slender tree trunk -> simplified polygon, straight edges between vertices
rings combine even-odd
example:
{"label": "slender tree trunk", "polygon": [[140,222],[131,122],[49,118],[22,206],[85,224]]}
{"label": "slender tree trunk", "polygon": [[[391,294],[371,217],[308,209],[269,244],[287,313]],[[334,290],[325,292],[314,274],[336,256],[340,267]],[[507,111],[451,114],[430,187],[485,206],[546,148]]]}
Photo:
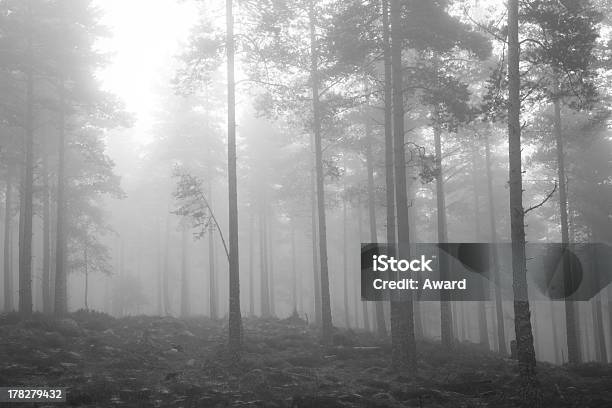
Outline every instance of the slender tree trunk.
{"label": "slender tree trunk", "polygon": [[254,262],[254,216],[251,210],[249,213],[249,316],[254,317],[255,315],[254,286],[254,270],[253,266]]}
{"label": "slender tree trunk", "polygon": [[[321,293],[320,272],[320,268],[317,237],[318,233],[317,211],[316,200],[316,177],[313,165],[311,172],[311,184],[312,188],[311,195],[311,210],[312,252],[313,274],[314,310],[314,321],[318,326],[321,322]],[[313,146],[313,153],[314,151],[314,137],[310,139]]]}
{"label": "slender tree trunk", "polygon": [[57,206],[56,249],[55,259],[56,263],[55,274],[55,288],[54,311],[56,315],[62,315],[66,314],[68,310],[67,303],[67,282],[66,259],[66,179],[65,171],[66,163],[65,155],[66,151],[65,107],[65,98],[64,100],[65,86],[63,80],[60,82],[59,97],[60,101],[59,118],[58,159],[57,188]]}
{"label": "slender tree trunk", "polygon": [[11,234],[12,218],[11,214],[12,206],[12,167],[9,163],[7,170],[5,195],[4,228],[3,257],[4,291],[4,311],[8,312],[12,311],[14,306],[13,295],[12,269],[11,258]]}
{"label": "slender tree trunk", "polygon": [[[347,206],[346,199],[343,199],[343,284],[344,304],[345,324],[347,328],[350,328],[349,305],[348,274],[348,261],[347,234]],[[346,191],[346,184],[344,187],[344,191]]]}
{"label": "slender tree trunk", "polygon": [[229,211],[229,349],[237,357],[241,350],[242,338],[242,324],[240,306],[239,261],[238,228],[238,215],[236,151],[236,133],[235,100],[234,59],[234,26],[232,4],[234,0],[226,0],[226,30],[227,72],[228,112],[228,163]]}
{"label": "slender tree trunk", "polygon": [[[607,296],[607,300],[608,322],[608,326],[609,332],[608,330],[609,337],[612,342],[612,285],[608,285]],[[608,355],[612,357],[612,352]]]}
{"label": "slender tree trunk", "polygon": [[84,273],[85,277],[84,298],[84,304],[85,310],[89,310],[88,303],[88,290],[89,286],[88,265],[88,254],[87,247],[85,247],[84,252]]}
{"label": "slender tree trunk", "polygon": [[602,311],[601,304],[599,298],[595,298],[591,300],[592,306],[592,313],[593,319],[596,349],[596,355],[597,361],[603,363],[607,362],[607,358],[606,343],[604,332]]}
{"label": "slender tree trunk", "polygon": [[42,247],[43,255],[42,286],[43,312],[47,314],[52,313],[53,307],[51,301],[50,272],[50,206],[48,157],[48,153],[46,147],[46,143],[43,143],[42,162],[42,169],[43,189],[42,193],[43,207],[43,212],[42,216],[43,220],[43,238]]}
{"label": "slender tree trunk", "polygon": [[[437,215],[437,232],[438,242],[443,243],[448,242],[447,229],[446,210],[444,186],[444,177],[442,165],[441,130],[438,125],[434,125],[434,138],[436,162],[436,193]],[[451,348],[453,344],[452,326],[453,322],[450,302],[446,291],[441,291],[440,311],[441,315],[441,341],[443,346],[447,348]],[[449,280],[449,270],[448,257],[444,254],[440,252],[439,259],[440,280]],[[437,120],[438,115],[437,110],[434,113]]]}
{"label": "slender tree trunk", "polygon": [[[473,204],[474,206],[474,214],[475,238],[476,242],[480,242],[481,237],[480,214],[479,193],[480,191],[478,187],[478,169],[477,165],[478,155],[478,149],[475,143],[472,150],[472,177],[474,200]],[[477,302],[479,327],[479,343],[488,349],[490,348],[488,332],[487,316],[485,307],[486,305],[484,300]],[[484,279],[479,286],[480,293],[485,294],[485,284]]]}
{"label": "slender tree trunk", "polygon": [[[157,254],[156,264],[157,274],[157,312],[158,316],[162,316],[164,308],[163,303],[163,270],[162,261],[161,238],[160,221],[158,217],[156,220],[156,236],[155,247]],[[109,285],[105,285],[105,289],[106,287]]]}
{"label": "slender tree trunk", "polygon": [[559,348],[557,334],[557,328],[555,316],[554,312],[553,301],[549,301],[550,313],[551,328],[552,332],[553,344],[554,360],[557,365],[560,361],[559,356]]}
{"label": "slender tree trunk", "polygon": [[[363,238],[363,226],[362,205],[361,198],[359,198],[357,207],[358,215],[357,214],[358,222],[358,231],[359,241],[361,242]],[[364,330],[369,331],[371,330],[370,325],[370,321],[368,307],[368,301],[361,300],[362,307]],[[361,297],[361,279],[355,279],[355,310],[358,311],[358,304]],[[356,321],[358,321],[358,312],[355,313]],[[376,318],[373,321],[375,327],[374,328],[376,331]],[[382,302],[375,302],[377,303],[381,303],[380,307],[382,312]],[[384,314],[383,319],[382,323],[384,324]],[[357,322],[355,326],[358,326]]]}
{"label": "slender tree trunk", "polygon": [[538,316],[537,305],[533,305],[531,319],[532,317],[532,322],[534,341],[534,345],[536,361],[541,356],[541,352],[540,345],[538,341]]}
{"label": "slender tree trunk", "polygon": [[190,312],[189,285],[189,277],[188,254],[189,234],[189,230],[187,226],[183,226],[182,229],[181,252],[181,306],[180,313],[182,318],[189,316]]}
{"label": "slender tree trunk", "polygon": [[[393,82],[393,111],[395,166],[395,199],[397,212],[398,252],[399,259],[410,259],[410,238],[407,197],[405,152],[404,143],[404,117],[403,94],[402,65],[402,44],[401,9],[400,0],[392,0],[391,5],[392,74]],[[405,366],[414,372],[417,368],[412,296],[410,292],[405,300],[391,302],[391,328],[392,358],[393,364],[397,367]]]}
{"label": "slender tree trunk", "polygon": [[267,233],[266,209],[265,198],[260,209],[259,228],[260,226],[260,267],[261,271],[260,275],[261,281],[260,280],[261,316],[266,318],[271,316],[270,305],[268,268]]}
{"label": "slender tree trunk", "polygon": [[[606,341],[603,320],[602,301],[604,292],[602,291],[591,299],[594,331],[594,336],[596,348],[596,357],[598,362],[607,363],[608,357],[606,347]],[[594,235],[592,229],[590,229],[589,240],[591,242],[596,242],[600,241]],[[594,276],[599,276],[599,272],[592,269],[591,267],[590,273]],[[605,284],[600,277],[598,279],[600,284]]]}
{"label": "slender tree trunk", "polygon": [[[384,55],[384,124],[385,146],[385,171],[386,201],[386,239],[389,246],[396,242],[395,222],[395,193],[393,133],[393,95],[392,72],[392,61],[390,41],[389,7],[388,0],[382,0],[383,41]],[[375,307],[376,318],[375,320],[377,333],[381,337],[387,337],[387,331],[383,303],[377,301]]]}
{"label": "slender tree trunk", "polygon": [[315,161],[318,225],[319,238],[318,242],[319,246],[320,275],[321,283],[321,296],[322,328],[321,337],[322,343],[327,344],[331,343],[332,327],[332,321],[329,284],[325,206],[324,181],[324,177],[322,151],[321,108],[319,98],[318,46],[316,36],[316,21],[314,5],[314,0],[310,0],[309,14],[311,63],[310,76],[312,90],[313,106],[313,128],[315,147]]}
{"label": "slender tree trunk", "polygon": [[296,258],[295,225],[295,219],[292,218],[290,221],[291,225],[290,224],[291,254],[291,260],[292,282],[292,292],[293,310],[293,314],[297,316],[298,309],[297,298],[298,300],[297,289],[297,278]]}
{"label": "slender tree trunk", "polygon": [[[564,245],[569,243],[569,232],[566,185],[564,158],[564,151],[561,124],[561,107],[559,98],[555,98],[554,103],[554,120],[553,129],[556,143],[559,199],[561,230],[561,241]],[[576,328],[576,320],[574,302],[566,299],[565,301],[566,329],[568,353],[568,360],[571,365],[581,361],[578,334]],[[564,264],[564,268],[570,266]],[[569,271],[570,276],[571,280],[571,271]]]}
{"label": "slender tree trunk", "polygon": [[[33,111],[34,107],[33,80],[33,70],[30,63],[27,68],[26,76],[26,102],[25,125],[25,141],[24,145],[25,149],[23,181],[23,188],[21,196],[23,216],[19,218],[23,223],[20,227],[21,236],[19,242],[19,312],[26,316],[32,314],[32,244],[33,202],[33,181],[34,159],[34,118]],[[28,56],[32,56],[32,40],[28,36]],[[30,9],[27,13],[31,13]]]}
{"label": "slender tree trunk", "polygon": [[485,156],[486,164],[487,186],[490,238],[492,245],[491,253],[493,262],[494,283],[495,285],[494,289],[496,310],[497,335],[498,345],[498,352],[503,355],[507,355],[503,310],[503,305],[501,295],[500,269],[499,266],[498,251],[496,245],[498,241],[496,229],[496,215],[494,202],[493,185],[493,179],[491,167],[491,153],[488,132],[485,136]]}
{"label": "slender tree trunk", "polygon": [[267,284],[269,288],[269,294],[270,314],[273,318],[276,316],[275,299],[275,289],[274,266],[275,257],[274,253],[273,228],[274,222],[273,224],[274,217],[268,210],[266,205],[266,219],[267,223],[266,230],[266,234],[267,246],[266,244],[268,259],[267,263],[268,269],[268,277]]}
{"label": "slender tree trunk", "polygon": [[166,217],[165,240],[164,255],[163,278],[162,280],[163,284],[163,314],[167,316],[171,311],[170,305],[169,282],[169,277],[170,261],[169,257],[170,243],[170,221],[169,208]]}
{"label": "slender tree trunk", "polygon": [[[370,243],[378,243],[375,207],[374,165],[374,160],[372,152],[372,145],[373,141],[371,121],[369,116],[370,112],[369,107],[367,105],[364,119],[365,125],[366,149],[367,184],[368,192],[368,210],[370,237]],[[375,308],[377,320],[378,334],[382,337],[386,336],[386,328],[384,318],[383,303],[379,301],[375,303]],[[391,175],[391,182],[393,182],[392,177],[392,172]],[[391,198],[393,201],[393,193]]]}
{"label": "slender tree trunk", "polygon": [[515,327],[522,400],[525,405],[531,407],[541,407],[542,399],[536,375],[536,363],[527,287],[524,218],[524,212],[522,200],[521,128],[520,121],[520,75],[519,71],[520,55],[520,50],[518,30],[518,0],[508,0],[508,76],[509,80],[508,121],[509,153],[510,220],[511,224],[512,258],[514,302]]}

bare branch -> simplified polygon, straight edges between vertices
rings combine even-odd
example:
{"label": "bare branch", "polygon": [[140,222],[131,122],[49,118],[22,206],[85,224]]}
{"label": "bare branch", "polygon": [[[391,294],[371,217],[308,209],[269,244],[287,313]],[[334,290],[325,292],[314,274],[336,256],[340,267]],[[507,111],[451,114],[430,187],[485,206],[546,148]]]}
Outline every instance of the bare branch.
{"label": "bare branch", "polygon": [[557,183],[556,180],[553,188],[547,195],[539,204],[532,206],[525,210],[524,210],[523,214],[525,215],[529,212],[538,208],[544,205],[553,195],[556,192],[557,188]]}

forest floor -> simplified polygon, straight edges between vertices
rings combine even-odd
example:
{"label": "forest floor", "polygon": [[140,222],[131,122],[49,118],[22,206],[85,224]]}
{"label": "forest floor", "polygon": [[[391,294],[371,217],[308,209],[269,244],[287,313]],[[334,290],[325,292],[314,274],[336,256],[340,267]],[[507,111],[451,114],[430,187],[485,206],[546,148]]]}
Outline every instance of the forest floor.
{"label": "forest floor", "polygon": [[[80,311],[60,320],[38,315],[24,321],[14,314],[0,315],[0,386],[47,386],[67,387],[67,406],[100,407],[124,406],[145,407],[277,407],[312,408],[353,407],[480,407],[517,407],[516,362],[471,344],[459,344],[452,353],[434,342],[419,342],[419,369],[417,373],[398,373],[390,370],[390,345],[368,333],[339,330],[334,334],[334,347],[320,347],[317,330],[299,319],[244,319],[244,354],[240,363],[233,363],[225,351],[227,326],[222,322],[203,318],[184,319],[139,316],[116,319],[104,314]],[[542,363],[538,366],[546,407],[612,407],[612,366],[588,364],[571,367],[560,367]]]}

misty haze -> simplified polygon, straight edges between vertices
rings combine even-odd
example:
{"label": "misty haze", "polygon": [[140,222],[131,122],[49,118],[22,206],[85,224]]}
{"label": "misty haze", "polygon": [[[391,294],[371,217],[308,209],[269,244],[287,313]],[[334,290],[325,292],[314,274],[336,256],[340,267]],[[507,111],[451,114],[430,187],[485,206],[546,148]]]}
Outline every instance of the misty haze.
{"label": "misty haze", "polygon": [[161,407],[387,407],[612,408],[612,100],[612,2],[603,0],[0,0],[0,406]]}

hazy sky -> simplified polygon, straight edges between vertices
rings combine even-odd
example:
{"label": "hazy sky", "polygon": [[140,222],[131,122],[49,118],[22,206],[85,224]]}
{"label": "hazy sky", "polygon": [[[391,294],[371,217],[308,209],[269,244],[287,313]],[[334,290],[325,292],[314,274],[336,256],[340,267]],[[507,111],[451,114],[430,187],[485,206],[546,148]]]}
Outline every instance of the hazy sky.
{"label": "hazy sky", "polygon": [[180,51],[181,45],[187,41],[190,30],[197,18],[196,8],[192,2],[171,0],[97,0],[96,4],[103,12],[102,24],[111,30],[111,37],[100,42],[100,46],[103,50],[111,53],[111,62],[99,75],[106,89],[116,94],[125,101],[127,110],[135,115],[136,123],[132,133],[137,142],[144,143],[148,138],[148,132],[154,112],[159,101],[157,90],[167,85],[174,72],[174,58]]}

